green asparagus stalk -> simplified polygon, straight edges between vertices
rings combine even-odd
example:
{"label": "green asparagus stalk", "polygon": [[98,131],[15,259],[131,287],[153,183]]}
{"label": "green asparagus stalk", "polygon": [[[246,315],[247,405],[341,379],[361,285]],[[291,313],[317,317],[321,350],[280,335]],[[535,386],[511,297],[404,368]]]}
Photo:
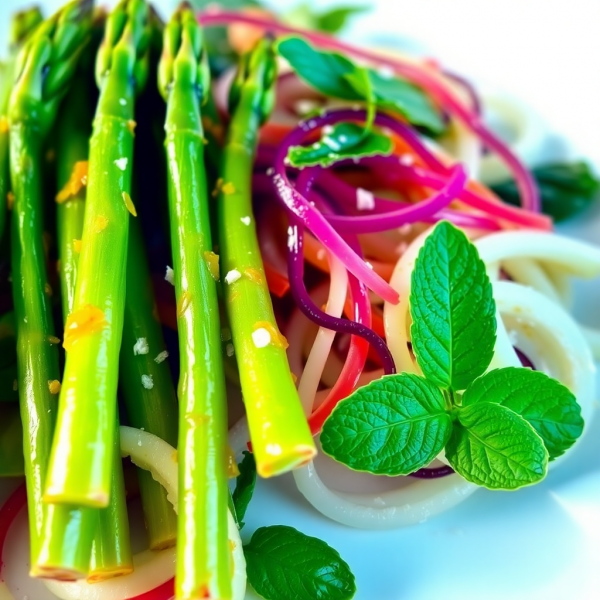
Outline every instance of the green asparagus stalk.
{"label": "green asparagus stalk", "polygon": [[232,85],[230,100],[231,119],[222,164],[222,178],[218,183],[219,242],[221,254],[221,270],[225,302],[230,324],[258,473],[264,477],[280,474],[311,460],[316,451],[290,370],[285,351],[287,344],[278,330],[261,260],[251,202],[251,177],[259,127],[267,119],[273,105],[276,64],[271,42],[263,39],[250,54],[242,58],[238,74]]}
{"label": "green asparagus stalk", "polygon": [[0,82],[0,240],[2,237],[5,224],[8,195],[10,188],[9,155],[9,135],[8,112],[10,95],[14,81],[14,71],[17,54],[23,44],[43,19],[39,8],[33,7],[16,13],[12,18],[11,25],[9,48],[9,56],[7,62],[3,65]]}
{"label": "green asparagus stalk", "polygon": [[[131,219],[127,260],[126,305],[120,360],[121,385],[126,408],[131,425],[154,434],[177,447],[177,402],[160,323],[156,320],[154,296],[139,223]],[[175,545],[177,530],[177,519],[164,489],[148,471],[139,469],[138,474],[141,499],[151,549],[158,550]]]}
{"label": "green asparagus stalk", "polygon": [[18,403],[0,403],[0,478],[5,477],[24,476],[23,433]]}
{"label": "green asparagus stalk", "polygon": [[38,554],[47,512],[53,510],[42,502],[56,413],[56,401],[59,384],[58,352],[50,308],[42,233],[42,143],[55,118],[60,101],[66,92],[89,30],[89,2],[72,2],[38,27],[19,55],[15,71],[17,78],[11,95],[9,110],[10,132],[10,161],[11,183],[15,198],[11,221],[13,299],[17,326],[17,355],[21,419],[25,431],[24,448],[32,559]]}
{"label": "green asparagus stalk", "polygon": [[144,0],[122,0],[107,18],[105,37],[97,55],[96,76],[100,93],[90,145],[88,180],[84,226],[73,310],[67,319],[64,343],[67,354],[63,387],[61,391],[56,435],[53,440],[45,499],[50,502],[96,507],[108,507],[113,459],[112,439],[115,420],[119,354],[124,316],[127,244],[129,227],[129,212],[136,213],[130,197],[133,150],[133,125],[135,97],[147,79],[148,7]]}
{"label": "green asparagus stalk", "polygon": [[177,600],[194,600],[202,598],[230,599],[232,591],[227,525],[228,496],[227,477],[227,433],[226,394],[221,352],[220,325],[216,282],[211,273],[211,267],[202,257],[213,257],[206,179],[203,161],[204,145],[199,98],[208,94],[209,74],[200,30],[191,8],[182,4],[165,29],[162,58],[159,67],[159,87],[167,103],[165,147],[167,155],[170,221],[175,287],[178,309],[178,326],[181,370],[178,391],[180,405],[178,454],[179,462],[179,520],[177,544],[176,595]]}
{"label": "green asparagus stalk", "polygon": [[[80,579],[87,576],[91,561],[93,566],[101,565],[100,573],[92,573],[96,580],[114,573],[131,572],[131,559],[129,544],[129,533],[125,498],[123,487],[119,482],[123,478],[120,457],[117,453],[109,507],[104,509],[58,505],[50,505],[46,516],[39,552],[32,563],[31,572],[34,576],[67,579]],[[77,168],[86,162],[88,151],[88,141],[94,104],[94,99],[90,91],[91,82],[80,71],[62,107],[58,122],[57,157],[58,181],[61,191],[58,195],[58,236],[59,258],[61,262],[61,284],[63,313],[65,318],[72,308],[78,254],[73,249],[73,239],[80,240],[83,228],[85,169]]]}
{"label": "green asparagus stalk", "polygon": [[133,569],[133,563],[130,540],[129,524],[125,499],[125,488],[120,448],[118,419],[115,419],[113,426],[112,447],[112,466],[110,498],[109,507],[101,509],[86,509],[93,511],[97,516],[97,527],[92,549],[88,582],[93,583],[131,573]]}

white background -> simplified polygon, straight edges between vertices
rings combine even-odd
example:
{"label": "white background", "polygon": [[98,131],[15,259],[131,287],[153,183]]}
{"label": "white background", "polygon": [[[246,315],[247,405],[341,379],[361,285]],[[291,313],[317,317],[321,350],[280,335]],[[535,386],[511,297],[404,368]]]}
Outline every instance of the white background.
{"label": "white background", "polygon": [[[507,89],[524,99],[537,109],[556,133],[568,136],[579,153],[589,157],[600,169],[600,0],[370,0],[326,0],[313,3],[321,8],[337,4],[360,4],[374,7],[369,15],[358,17],[345,36],[354,41],[394,45],[423,52],[427,50],[448,68]],[[6,39],[9,15],[13,9],[32,3],[21,0],[0,0],[0,40]],[[265,3],[281,9],[296,5],[300,0],[269,0]],[[172,0],[159,0],[154,4],[163,9],[164,16],[177,3]],[[53,10],[62,4],[61,0],[46,0],[39,3]]]}

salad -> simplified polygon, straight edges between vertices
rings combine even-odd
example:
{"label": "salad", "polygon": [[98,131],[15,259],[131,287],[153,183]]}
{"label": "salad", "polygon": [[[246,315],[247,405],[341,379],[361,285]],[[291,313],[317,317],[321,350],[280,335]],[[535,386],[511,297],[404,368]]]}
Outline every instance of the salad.
{"label": "salad", "polygon": [[[347,600],[357,592],[352,567],[328,543],[283,524],[241,533],[258,476],[268,478],[291,472],[304,499],[325,516],[351,527],[381,529],[411,525],[453,507],[480,488],[514,491],[540,482],[585,435],[595,399],[595,360],[600,357],[600,332],[579,325],[570,314],[571,279],[600,276],[600,249],[554,233],[554,223],[584,210],[595,199],[600,185],[585,162],[540,165],[531,171],[484,122],[480,95],[467,81],[432,62],[355,47],[323,32],[291,26],[260,10],[230,11],[213,6],[199,12],[185,2],[164,23],[146,0],[122,0],[108,13],[88,0],[74,0],[46,19],[36,7],[14,15],[9,51],[0,79],[0,236],[0,386],[0,477],[26,477],[0,509],[0,559],[11,551],[5,540],[15,516],[28,509],[31,574],[64,600],[243,600],[248,585],[266,600]],[[356,494],[336,490],[314,464],[318,452],[352,471],[404,481],[394,491]],[[148,548],[134,553],[130,532],[128,501],[139,496]],[[346,18],[321,15],[312,25],[331,31]],[[0,598],[14,598],[0,574]]]}

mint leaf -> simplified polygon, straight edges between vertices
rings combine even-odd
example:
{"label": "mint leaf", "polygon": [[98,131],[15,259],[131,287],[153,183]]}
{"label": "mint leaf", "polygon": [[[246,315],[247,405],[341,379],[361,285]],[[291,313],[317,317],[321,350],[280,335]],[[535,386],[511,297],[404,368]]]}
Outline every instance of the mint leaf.
{"label": "mint leaf", "polygon": [[450,415],[446,412],[444,397],[435,385],[414,374],[403,373],[398,375],[385,376],[357,390],[350,396],[340,402],[324,424],[320,439],[323,451],[352,469],[377,474],[394,475],[409,474],[430,463],[443,448],[450,435],[452,425]]}
{"label": "mint leaf", "polygon": [[[327,96],[352,101],[373,102],[377,108],[399,112],[411,123],[425,127],[429,131],[438,135],[445,127],[440,112],[421,89],[394,76],[387,78],[375,70],[357,66],[350,60],[341,54],[317,50],[300,37],[287,37],[278,43],[278,51],[289,63],[299,77],[316,90]],[[364,71],[369,77],[363,77],[358,71]]]}
{"label": "mint leaf", "polygon": [[445,448],[446,457],[455,471],[467,480],[490,489],[499,489],[512,490],[538,482],[544,478],[547,469],[548,453],[541,438],[524,419],[509,409],[499,404],[483,402],[456,409],[458,420],[454,424],[451,436]]}
{"label": "mint leaf", "polygon": [[337,7],[330,9],[316,17],[316,29],[330,33],[336,33],[343,29],[350,18],[362,13],[369,11],[371,7],[367,6],[350,6],[346,7]]}
{"label": "mint leaf", "polygon": [[406,81],[393,76],[387,77],[378,72],[370,69],[369,76],[373,92],[378,105],[382,108],[398,112],[413,124],[424,127],[430,132],[438,135],[444,132],[445,125],[440,113],[427,95],[421,89]]}
{"label": "mint leaf", "polygon": [[463,233],[448,222],[440,222],[420,250],[412,275],[412,284],[410,300],[412,346],[418,363],[426,377],[444,389],[463,390],[488,367],[492,359],[496,336],[495,304],[485,267],[476,250]]}
{"label": "mint leaf", "polygon": [[242,453],[244,457],[238,468],[240,473],[236,479],[236,486],[232,496],[235,509],[236,518],[240,529],[244,526],[243,519],[254,492],[256,481],[256,464],[253,456],[250,452],[246,451]]}
{"label": "mint leaf", "polygon": [[345,76],[345,78],[361,95],[366,104],[367,112],[367,119],[365,124],[365,128],[367,131],[371,129],[375,119],[377,105],[376,107],[374,92],[371,83],[369,69],[357,67],[355,70]]}
{"label": "mint leaf", "polygon": [[344,77],[357,68],[350,60],[340,54],[327,52],[321,52],[315,49],[303,39],[298,37],[288,37],[279,42],[277,46],[279,54],[287,60],[300,78],[311,86],[325,95],[348,100],[362,100],[363,96],[354,90],[351,84]]}
{"label": "mint leaf", "polygon": [[540,372],[522,368],[509,367],[492,371],[475,380],[467,389],[462,398],[462,406],[468,406],[483,402],[497,403],[508,408],[522,417],[535,429],[543,441],[551,460],[561,455],[573,445],[582,432],[584,424],[580,407],[570,390],[557,381]]}
{"label": "mint leaf", "polygon": [[[531,172],[538,186],[542,205],[542,211],[551,216],[557,221],[562,221],[580,213],[600,197],[600,182],[594,174],[587,163],[580,161],[570,163],[552,163],[532,168]],[[505,201],[518,206],[521,202],[520,193],[513,178],[492,185],[491,189]]]}
{"label": "mint leaf", "polygon": [[392,154],[393,144],[390,138],[380,133],[373,131],[368,132],[361,126],[354,123],[338,123],[325,133],[320,140],[308,146],[292,146],[288,152],[288,159],[293,167],[300,168],[308,166],[321,165],[326,167],[345,159],[381,155],[386,156]]}
{"label": "mint leaf", "polygon": [[355,578],[346,562],[340,557],[339,553],[323,541],[317,538],[308,536],[289,526],[272,526],[257,529],[248,545],[244,546],[248,581],[258,594],[267,600],[350,600],[356,592]]}

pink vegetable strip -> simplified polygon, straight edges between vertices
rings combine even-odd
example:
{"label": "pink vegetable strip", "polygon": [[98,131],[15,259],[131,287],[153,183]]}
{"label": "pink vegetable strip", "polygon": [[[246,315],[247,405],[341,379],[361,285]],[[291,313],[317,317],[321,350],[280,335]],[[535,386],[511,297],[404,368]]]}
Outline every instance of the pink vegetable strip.
{"label": "pink vegetable strip", "polygon": [[426,69],[404,61],[381,56],[375,52],[358,48],[326,35],[285,25],[259,17],[237,12],[220,10],[218,7],[198,14],[199,21],[205,26],[224,25],[235,23],[242,23],[285,34],[301,35],[319,47],[340,51],[368,61],[379,66],[391,68],[399,75],[427,90],[445,110],[454,115],[478,136],[487,148],[497,153],[507,165],[514,177],[521,195],[523,209],[540,212],[540,199],[536,184],[532,176],[521,162],[501,140],[487,128],[480,117],[472,110],[464,106],[451,90],[446,86],[441,78]]}

